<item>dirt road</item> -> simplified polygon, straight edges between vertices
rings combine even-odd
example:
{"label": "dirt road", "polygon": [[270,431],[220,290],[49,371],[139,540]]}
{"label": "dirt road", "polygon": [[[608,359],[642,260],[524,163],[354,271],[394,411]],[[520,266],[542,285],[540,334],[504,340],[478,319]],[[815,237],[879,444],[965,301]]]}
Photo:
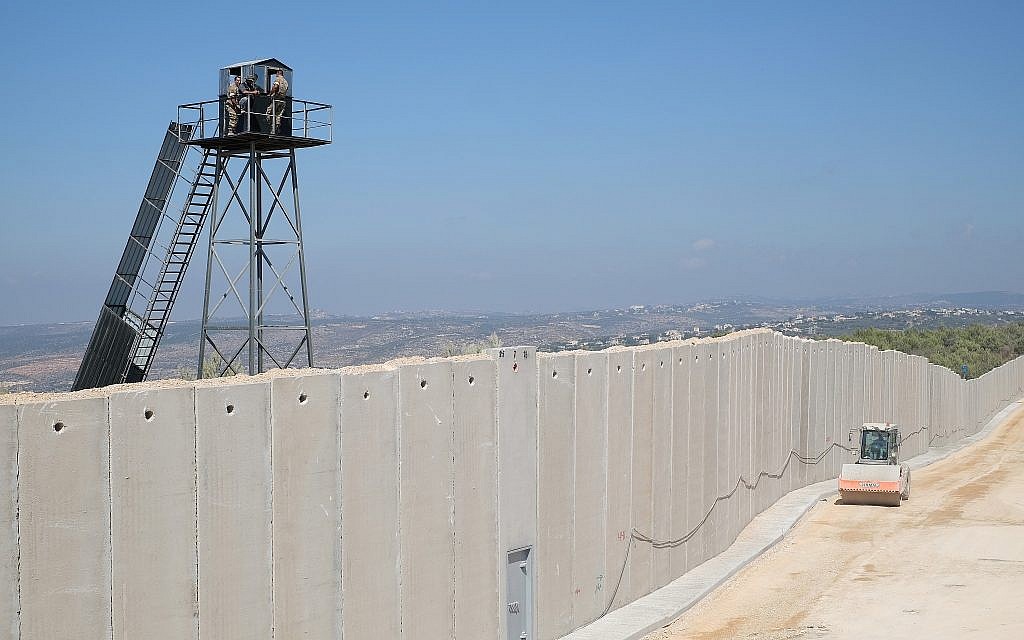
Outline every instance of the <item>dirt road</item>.
{"label": "dirt road", "polygon": [[898,507],[837,505],[835,496],[818,504],[783,541],[667,628],[650,635],[646,640],[733,639],[777,640],[794,638],[893,639],[1024,638],[1024,410],[1018,411],[984,441],[914,474],[911,500]]}

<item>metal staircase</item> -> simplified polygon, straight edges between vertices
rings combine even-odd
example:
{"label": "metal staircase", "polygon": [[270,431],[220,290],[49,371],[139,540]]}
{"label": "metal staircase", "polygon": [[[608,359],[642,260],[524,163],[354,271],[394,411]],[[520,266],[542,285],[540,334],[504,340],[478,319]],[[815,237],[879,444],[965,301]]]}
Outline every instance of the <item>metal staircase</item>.
{"label": "metal staircase", "polygon": [[158,346],[163,335],[175,300],[195,249],[196,243],[203,228],[212,199],[216,181],[216,152],[207,148],[204,152],[173,234],[144,314],[141,319],[141,329],[132,351],[131,360],[132,369],[143,381],[148,374]]}
{"label": "metal staircase", "polygon": [[[182,176],[182,169],[195,127],[172,122],[169,126],[141,206],[74,383],[72,390],[77,390],[144,380],[148,374],[212,201],[216,176],[216,151],[205,150],[192,179]],[[176,220],[166,214],[177,180],[187,180],[191,187]],[[165,218],[176,223],[172,231],[160,230]]]}

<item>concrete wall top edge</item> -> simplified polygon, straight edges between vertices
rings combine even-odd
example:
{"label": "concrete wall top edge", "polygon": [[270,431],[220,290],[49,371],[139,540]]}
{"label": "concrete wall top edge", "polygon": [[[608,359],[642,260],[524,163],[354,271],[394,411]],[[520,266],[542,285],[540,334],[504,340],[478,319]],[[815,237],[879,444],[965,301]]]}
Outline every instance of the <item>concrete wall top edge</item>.
{"label": "concrete wall top edge", "polygon": [[[445,357],[422,357],[418,356],[399,358],[380,363],[351,366],[333,369],[310,368],[274,370],[254,376],[244,375],[194,381],[171,379],[119,385],[73,392],[36,393],[26,392],[0,395],[0,406],[37,404],[58,401],[93,398],[108,398],[114,394],[188,387],[194,389],[225,386],[259,384],[272,382],[274,378],[331,375],[356,375],[366,373],[393,371],[405,366],[447,362],[451,363],[495,360],[497,351],[532,347],[508,345],[482,353]],[[821,340],[786,335],[770,329],[758,328],[738,331],[723,336],[669,341],[631,347],[616,346],[601,350],[571,350],[556,352],[537,352],[537,358],[546,358],[554,355],[563,356],[630,353],[636,356],[652,351],[669,350],[700,345],[718,345],[726,343],[743,343],[757,336],[769,337],[768,346],[773,348],[787,343],[827,349],[832,344],[844,344],[856,349],[863,349],[906,361],[921,361],[959,380],[956,373],[921,356],[916,356],[892,350],[880,350],[873,345],[857,342],[847,342],[832,338]],[[994,373],[1014,360],[1010,361],[992,370]]]}

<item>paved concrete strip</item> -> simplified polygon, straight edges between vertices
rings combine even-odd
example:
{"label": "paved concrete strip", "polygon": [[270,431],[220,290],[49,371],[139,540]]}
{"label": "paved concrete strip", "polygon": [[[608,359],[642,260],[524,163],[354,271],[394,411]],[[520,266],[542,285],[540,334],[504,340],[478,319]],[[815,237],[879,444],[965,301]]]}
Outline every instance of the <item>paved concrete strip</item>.
{"label": "paved concrete strip", "polygon": [[[637,640],[666,625],[686,611],[783,538],[811,508],[818,501],[836,492],[836,480],[830,479],[794,491],[784,496],[751,522],[732,546],[664,587],[613,612],[589,625],[564,636],[561,640]],[[955,444],[936,447],[908,461],[912,469],[919,469],[944,459],[953,453],[985,438],[1023,404],[1019,400],[1012,403],[994,416],[979,433],[962,439]]]}

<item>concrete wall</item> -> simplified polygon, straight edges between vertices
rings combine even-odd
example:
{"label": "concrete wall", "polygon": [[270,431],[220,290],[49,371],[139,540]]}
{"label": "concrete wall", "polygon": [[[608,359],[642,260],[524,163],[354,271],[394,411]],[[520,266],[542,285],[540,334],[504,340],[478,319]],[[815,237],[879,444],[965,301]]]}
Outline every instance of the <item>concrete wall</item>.
{"label": "concrete wall", "polygon": [[535,638],[555,639],[665,584],[725,549],[752,518],[792,489],[836,476],[843,462],[851,460],[849,431],[864,421],[891,421],[903,426],[905,458],[974,433],[1023,390],[1024,359],[967,382],[922,358],[836,341],[810,341],[755,330],[712,340],[665,343],[632,349],[538,355],[531,347],[508,347],[472,357],[412,361],[331,371],[304,371],[190,384],[156,383],[50,397],[0,397],[0,638],[368,638],[506,638],[508,552],[531,548]]}

